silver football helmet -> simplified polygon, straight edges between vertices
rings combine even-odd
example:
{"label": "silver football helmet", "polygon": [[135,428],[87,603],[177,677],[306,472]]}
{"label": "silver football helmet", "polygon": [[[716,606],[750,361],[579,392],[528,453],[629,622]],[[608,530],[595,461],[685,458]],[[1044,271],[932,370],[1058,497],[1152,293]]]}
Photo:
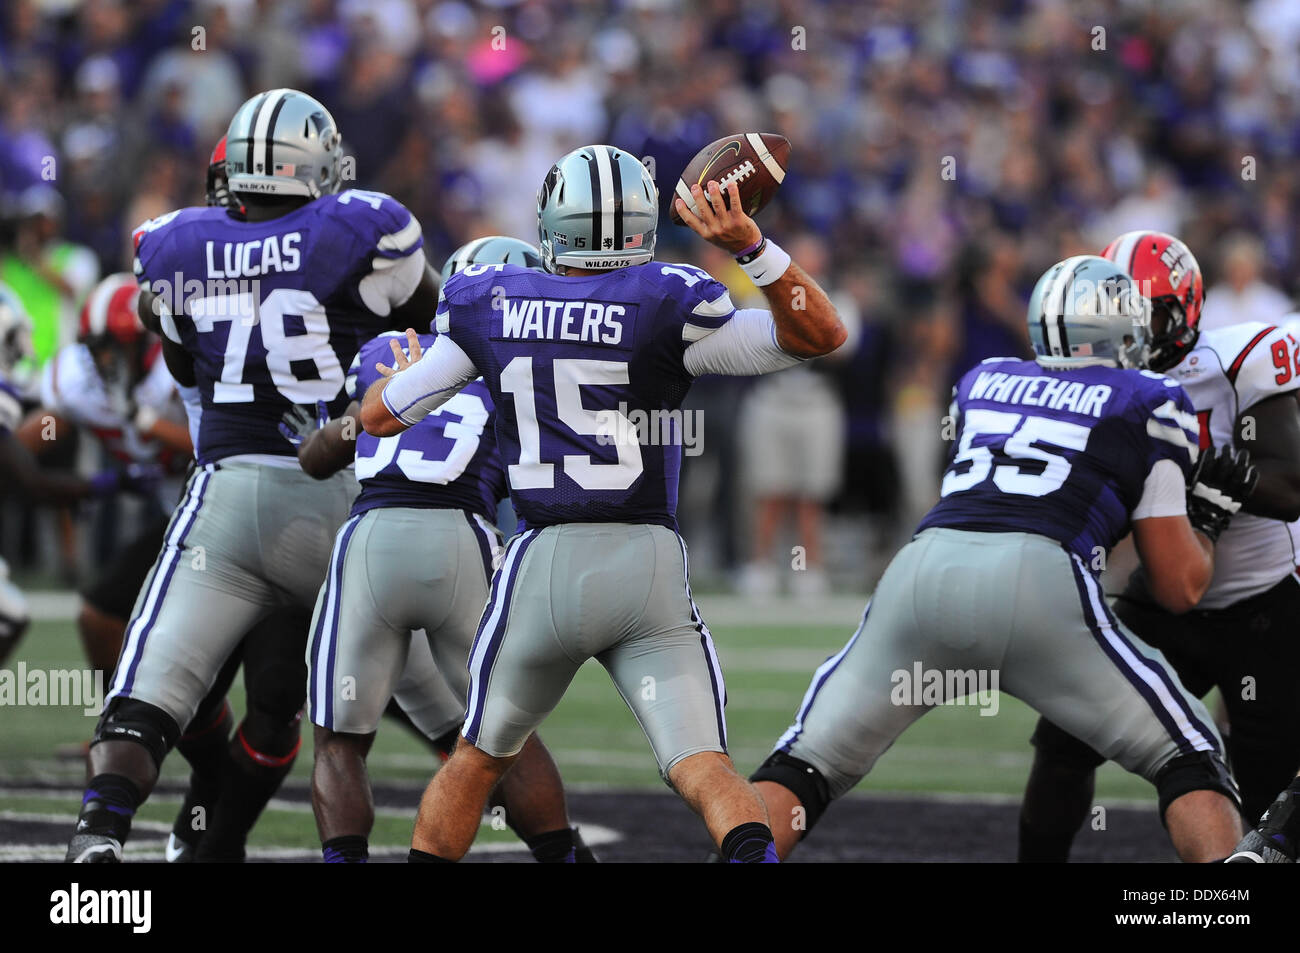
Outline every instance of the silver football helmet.
{"label": "silver football helmet", "polygon": [[21,361],[33,356],[32,333],[32,322],[23,304],[16,294],[8,285],[0,283],[0,372],[9,372]]}
{"label": "silver football helmet", "polygon": [[226,137],[226,170],[230,191],[275,196],[304,196],[312,199],[338,191],[340,185],[342,153],[341,138],[334,119],[325,107],[313,97],[294,89],[280,88],[257,94],[243,104],[230,122]]}
{"label": "silver football helmet", "polygon": [[1095,365],[1146,368],[1149,351],[1150,305],[1133,279],[1117,264],[1099,256],[1084,255],[1068,258],[1050,267],[1036,283],[1027,310],[1028,331],[1039,365],[1050,368],[1068,368]]}
{"label": "silver football helmet", "polygon": [[649,171],[635,156],[609,145],[587,145],[564,156],[552,167],[538,193],[538,221],[541,256],[544,270],[554,273],[560,265],[596,270],[610,270],[649,262],[653,256],[658,219],[658,193]]}
{"label": "silver football helmet", "polygon": [[474,239],[455,250],[448,258],[441,271],[441,283],[445,285],[448,279],[469,264],[504,263],[519,265],[531,269],[540,270],[542,266],[539,250],[535,246],[518,239],[498,235]]}

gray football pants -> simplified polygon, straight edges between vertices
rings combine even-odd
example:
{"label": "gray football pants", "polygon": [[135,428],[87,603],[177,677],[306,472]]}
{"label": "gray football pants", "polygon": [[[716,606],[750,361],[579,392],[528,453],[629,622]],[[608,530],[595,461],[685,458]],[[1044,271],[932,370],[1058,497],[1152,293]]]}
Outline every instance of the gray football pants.
{"label": "gray football pants", "polygon": [[[470,647],[486,603],[493,556],[501,543],[495,528],[480,517],[458,509],[379,508],[351,518],[338,531],[328,575],[318,597],[308,650],[310,718],[314,724],[338,732],[365,734],[375,731],[389,699],[394,697],[425,736],[436,738],[458,725],[464,714],[469,682],[467,663]],[[416,643],[411,631],[422,629],[427,640]]]}
{"label": "gray football pants", "polygon": [[891,562],[850,642],[816,671],[795,720],[775,747],[814,765],[827,780],[833,798],[853,788],[901,733],[935,704],[951,700],[972,685],[994,686],[1020,699],[1103,755],[1151,781],[1172,758],[1195,751],[1224,752],[1221,740],[1205,705],[1185,690],[1160,652],[1142,643],[1114,617],[1094,576],[1079,558],[1046,537],[1020,533],[982,533],[932,527],[918,535]]}
{"label": "gray football pants", "polygon": [[665,780],[672,765],[693,754],[709,751],[726,752],[725,690],[711,636],[690,594],[685,544],[674,531],[654,524],[570,523],[524,532],[511,540],[492,583],[492,593],[470,655],[471,690],[463,736],[477,747],[495,757],[514,755],[560,700],[579,667],[590,658],[600,661],[646,734]]}
{"label": "gray football pants", "polygon": [[180,728],[187,726],[230,653],[263,616],[280,606],[312,607],[328,566],[335,530],[346,518],[357,482],[347,470],[319,481],[296,469],[245,463],[198,466],[188,480],[184,497],[173,514],[159,555],[135,603],[109,698],[130,697],[155,705],[173,717]]}

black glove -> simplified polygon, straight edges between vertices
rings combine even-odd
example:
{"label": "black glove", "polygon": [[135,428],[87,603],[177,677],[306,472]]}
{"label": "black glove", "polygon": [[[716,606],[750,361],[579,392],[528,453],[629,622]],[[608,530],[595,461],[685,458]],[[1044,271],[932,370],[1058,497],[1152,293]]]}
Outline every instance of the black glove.
{"label": "black glove", "polygon": [[1245,449],[1235,451],[1225,446],[1201,453],[1192,475],[1187,492],[1187,515],[1193,527],[1215,541],[1254,490],[1260,476]]}

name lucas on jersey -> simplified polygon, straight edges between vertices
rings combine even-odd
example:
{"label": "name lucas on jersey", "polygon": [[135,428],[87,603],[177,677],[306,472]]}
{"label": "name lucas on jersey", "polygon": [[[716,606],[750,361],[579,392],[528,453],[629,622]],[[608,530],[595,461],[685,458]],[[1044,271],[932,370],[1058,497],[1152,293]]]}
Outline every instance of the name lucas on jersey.
{"label": "name lucas on jersey", "polygon": [[596,344],[619,345],[624,339],[623,320],[627,317],[625,305],[590,301],[531,298],[533,299],[503,299],[499,305],[502,318],[502,337],[520,340],[554,340]]}
{"label": "name lucas on jersey", "polygon": [[1107,384],[1086,385],[1080,382],[1049,377],[1017,375],[1000,372],[980,372],[970,387],[969,398],[1044,407],[1054,410],[1067,410],[1074,413],[1100,417],[1113,391]]}
{"label": "name lucas on jersey", "polygon": [[281,235],[274,235],[242,242],[206,242],[206,264],[209,278],[231,278],[254,277],[275,272],[290,272],[299,270],[301,259],[299,247],[302,237],[300,232],[295,231]]}

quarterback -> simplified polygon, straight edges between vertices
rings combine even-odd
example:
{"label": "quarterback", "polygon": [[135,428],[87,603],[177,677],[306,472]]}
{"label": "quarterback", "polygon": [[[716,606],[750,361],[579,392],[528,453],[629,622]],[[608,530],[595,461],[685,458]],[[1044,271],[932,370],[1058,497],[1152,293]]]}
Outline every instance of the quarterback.
{"label": "quarterback", "polygon": [[742,211],[736,184],[730,184],[728,206],[717,182],[691,189],[701,213],[697,218],[679,198],[677,210],[699,235],[736,254],[773,309],[737,312],[722,285],[701,269],[652,261],[659,207],[654,182],[638,159],[614,147],[594,144],[560,158],[537,195],[543,274],[505,264],[468,269],[448,281],[439,305],[434,343],[424,356],[411,330],[411,361],[397,355],[398,371],[365,393],[362,424],[375,435],[389,435],[415,425],[481,374],[497,407],[497,437],[521,531],[508,544],[470,655],[469,704],[461,743],[425,792],[412,840],[412,861],[458,861],[470,847],[489,792],[563,694],[580,666],[593,656],[604,666],[649,739],[664,780],[701,816],[725,860],[736,862],[776,861],[765,810],[751,786],[736,773],[726,753],[725,691],[711,636],[690,593],[686,549],[675,520],[681,444],[642,446],[625,413],[677,409],[696,375],[707,373],[754,374],[777,370],[836,349],[846,333],[826,294]]}

